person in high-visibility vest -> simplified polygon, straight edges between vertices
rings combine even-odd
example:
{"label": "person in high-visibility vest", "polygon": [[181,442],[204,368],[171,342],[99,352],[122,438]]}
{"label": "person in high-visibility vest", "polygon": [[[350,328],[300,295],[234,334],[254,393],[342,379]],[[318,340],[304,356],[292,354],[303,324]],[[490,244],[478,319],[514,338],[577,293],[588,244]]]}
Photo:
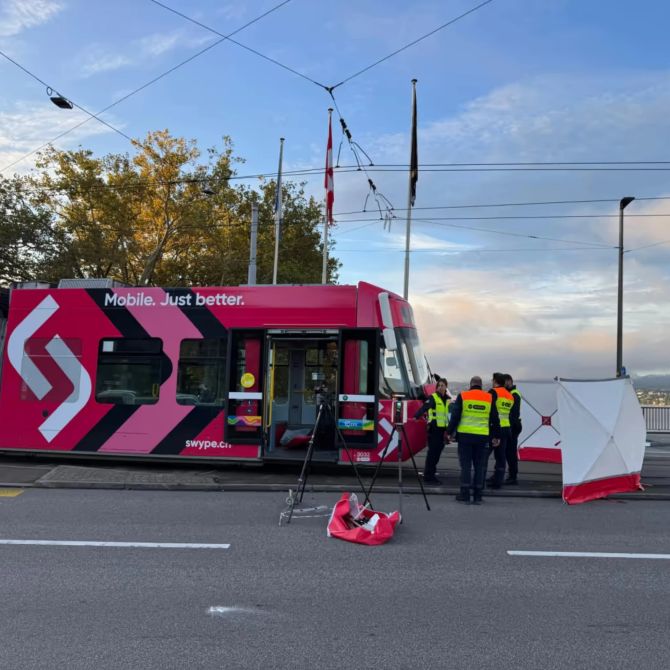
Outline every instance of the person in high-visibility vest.
{"label": "person in high-visibility vest", "polygon": [[427,413],[428,417],[428,449],[424,467],[423,480],[425,484],[438,485],[442,483],[436,476],[436,468],[445,443],[446,428],[448,423],[448,405],[450,397],[448,393],[446,379],[439,379],[435,391],[415,414],[414,418],[417,419]]}
{"label": "person in high-visibility vest", "polygon": [[470,381],[470,390],[461,392],[451,406],[450,420],[447,429],[447,435],[449,439],[457,438],[459,460],[461,468],[460,492],[455,498],[461,502],[470,503],[471,488],[473,493],[472,504],[481,504],[485,478],[489,444],[499,444],[500,432],[500,423],[497,409],[492,394],[483,391],[481,377],[475,375]]}
{"label": "person in high-visibility vest", "polygon": [[487,484],[494,489],[500,489],[505,478],[507,446],[511,437],[511,423],[510,418],[514,403],[514,397],[505,387],[505,377],[503,373],[495,372],[492,376],[492,384],[493,388],[489,391],[494,398],[494,403],[498,412],[500,423],[500,440],[498,445],[491,444],[488,454],[487,462],[493,452],[495,462],[493,475],[487,480]]}
{"label": "person in high-visibility vest", "polygon": [[510,414],[510,438],[507,444],[506,456],[508,471],[508,476],[504,483],[507,485],[518,485],[518,438],[522,431],[522,425],[520,413],[521,405],[521,395],[514,384],[514,380],[510,374],[505,374],[505,388],[511,393],[514,398],[514,405]]}

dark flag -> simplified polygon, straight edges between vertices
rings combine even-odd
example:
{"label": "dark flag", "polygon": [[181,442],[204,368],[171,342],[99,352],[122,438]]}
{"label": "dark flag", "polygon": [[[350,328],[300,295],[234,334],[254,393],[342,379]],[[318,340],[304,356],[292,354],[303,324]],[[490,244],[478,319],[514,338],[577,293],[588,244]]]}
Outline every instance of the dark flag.
{"label": "dark flag", "polygon": [[416,91],[416,84],[417,80],[413,78],[412,82],[413,86],[412,109],[411,142],[410,173],[409,171],[410,181],[410,205],[414,207],[416,196],[416,187],[418,179],[418,156],[417,133],[417,114]]}

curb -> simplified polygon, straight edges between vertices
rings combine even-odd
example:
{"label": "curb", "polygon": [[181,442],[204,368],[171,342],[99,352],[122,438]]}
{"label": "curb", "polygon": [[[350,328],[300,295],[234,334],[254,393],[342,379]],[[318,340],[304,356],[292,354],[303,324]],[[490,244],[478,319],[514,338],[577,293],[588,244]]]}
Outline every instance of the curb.
{"label": "curb", "polygon": [[[22,483],[0,482],[1,488],[79,489],[157,491],[232,492],[285,492],[290,488],[295,488],[296,483],[256,484],[212,484],[146,483],[139,482],[129,483],[107,482],[36,482]],[[552,491],[535,490],[515,491],[486,491],[485,496],[489,498],[530,498],[561,499],[561,493]],[[623,493],[610,495],[602,500],[643,501],[670,501],[670,493]],[[340,493],[352,490],[352,486],[326,484],[315,484],[306,486],[306,492],[315,493],[323,492],[330,493]],[[460,489],[448,487],[426,488],[426,495],[454,496]],[[383,485],[374,487],[374,492],[388,494],[398,494],[398,486]],[[421,495],[419,486],[403,487],[403,492],[408,495]]]}

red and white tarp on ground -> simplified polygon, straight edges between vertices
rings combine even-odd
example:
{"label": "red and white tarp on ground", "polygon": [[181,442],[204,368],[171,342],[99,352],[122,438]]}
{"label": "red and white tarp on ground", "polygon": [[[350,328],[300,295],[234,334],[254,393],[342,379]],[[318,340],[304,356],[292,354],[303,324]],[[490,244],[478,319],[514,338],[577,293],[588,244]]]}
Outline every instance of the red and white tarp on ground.
{"label": "red and white tarp on ground", "polygon": [[584,381],[557,379],[556,384],[558,413],[561,417],[561,445],[563,469],[563,498],[569,505],[605,497],[609,494],[641,490],[640,476],[646,444],[646,423],[630,378],[623,378],[593,381]]}
{"label": "red and white tarp on ground", "polygon": [[561,463],[561,453],[560,444],[561,440],[556,389],[556,381],[530,381],[518,382],[517,389],[522,396],[521,409],[521,419],[523,428],[518,440],[518,449],[519,459],[523,461],[533,461],[557,463]]}
{"label": "red and white tarp on ground", "polygon": [[388,515],[359,504],[356,494],[344,493],[334,507],[327,526],[327,536],[336,538],[355,543],[367,545],[381,545],[392,538],[396,526],[400,520],[400,513],[395,511]]}

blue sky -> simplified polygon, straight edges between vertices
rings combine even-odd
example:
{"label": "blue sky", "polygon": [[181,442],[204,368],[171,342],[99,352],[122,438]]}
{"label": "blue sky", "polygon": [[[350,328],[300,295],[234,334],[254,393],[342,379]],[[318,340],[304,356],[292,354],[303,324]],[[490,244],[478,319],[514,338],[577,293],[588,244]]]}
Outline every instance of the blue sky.
{"label": "blue sky", "polygon": [[[615,370],[617,202],[625,194],[639,197],[626,211],[626,248],[648,247],[625,254],[624,362],[633,374],[668,370],[669,243],[670,200],[641,200],[670,195],[670,171],[546,171],[420,172],[413,230],[410,293],[432,368],[456,379],[504,368],[519,377],[608,376]],[[421,163],[458,163],[670,160],[670,52],[667,47],[670,4],[657,0],[542,0],[497,0],[336,89],[337,104],[354,137],[377,164],[407,164],[409,148],[410,79],[418,78],[419,150]],[[160,128],[197,140],[202,148],[220,143],[221,135],[231,135],[247,175],[275,170],[279,136],[286,137],[285,168],[323,165],[329,97],[322,88],[225,41],[104,115],[106,120],[134,138]],[[215,41],[217,37],[147,0],[0,0],[0,49],[79,104],[95,112]],[[334,84],[478,4],[478,0],[332,0],[292,0],[234,37],[239,41],[327,86]],[[398,218],[387,233],[371,214],[340,215],[334,232],[343,282],[369,281],[402,292],[406,175],[401,172],[371,172],[377,186],[396,206]],[[81,111],[62,112],[50,104],[42,86],[4,59],[0,59],[0,169],[86,117]],[[166,4],[226,34],[276,6],[280,1],[166,0]],[[55,144],[64,149],[82,144],[100,153],[130,150],[129,142],[93,119]],[[336,174],[336,213],[361,210],[368,190],[364,174]],[[438,206],[568,200],[605,199],[603,203],[455,209],[418,209]],[[310,177],[307,190],[323,198],[323,176]],[[7,172],[30,170],[30,158]],[[353,161],[348,149],[342,147],[342,163]],[[340,142],[339,127],[334,127],[335,146]],[[586,218],[549,218],[559,216],[590,215]]]}

